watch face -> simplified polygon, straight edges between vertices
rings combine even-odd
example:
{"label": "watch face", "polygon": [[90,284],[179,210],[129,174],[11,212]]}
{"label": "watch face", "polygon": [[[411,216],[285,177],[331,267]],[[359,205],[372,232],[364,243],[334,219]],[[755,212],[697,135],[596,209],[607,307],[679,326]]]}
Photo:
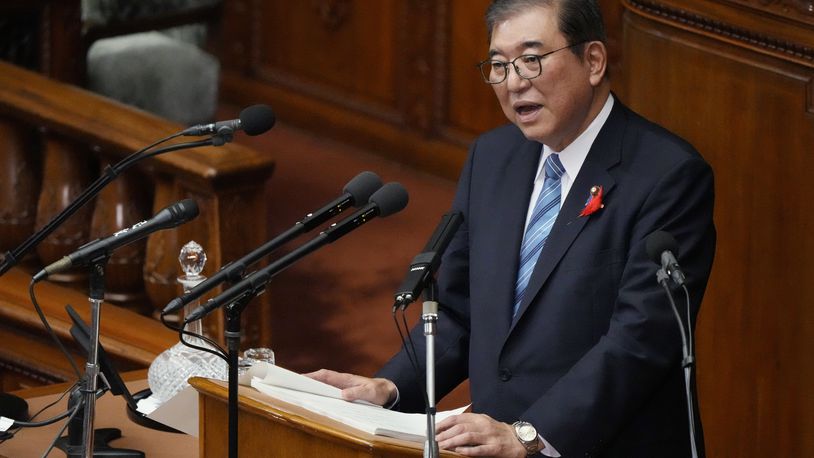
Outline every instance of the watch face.
{"label": "watch face", "polygon": [[537,436],[537,432],[535,428],[531,424],[527,423],[521,423],[516,427],[517,434],[520,439],[525,442],[530,442],[536,440]]}

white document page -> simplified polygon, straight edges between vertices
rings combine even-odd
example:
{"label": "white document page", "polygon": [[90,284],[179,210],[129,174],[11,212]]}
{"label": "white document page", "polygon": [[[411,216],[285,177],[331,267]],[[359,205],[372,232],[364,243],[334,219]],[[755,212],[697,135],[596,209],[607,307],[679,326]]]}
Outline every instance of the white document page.
{"label": "white document page", "polygon": [[278,366],[262,362],[261,363],[266,365],[265,375],[262,379],[263,384],[275,386],[308,393],[316,394],[332,398],[341,399],[341,390],[335,387]]}
{"label": "white document page", "polygon": [[147,417],[176,429],[192,436],[197,437],[199,424],[198,419],[198,393],[193,387],[188,386],[152,411]]}
{"label": "white document page", "polygon": [[[316,394],[280,386],[276,386],[276,379],[268,372],[265,379],[254,378],[251,385],[260,392],[281,400],[307,409],[313,412],[336,420],[367,433],[420,442],[425,441],[426,425],[426,414],[410,414],[393,411],[369,404],[352,403],[342,400],[338,394],[340,390],[332,386],[335,396]],[[436,421],[440,421],[449,416],[459,414],[466,410],[468,405],[452,411],[438,412],[436,416]],[[294,378],[286,385],[302,387],[301,380]],[[296,376],[305,378],[321,385],[326,385],[293,372],[286,371]]]}

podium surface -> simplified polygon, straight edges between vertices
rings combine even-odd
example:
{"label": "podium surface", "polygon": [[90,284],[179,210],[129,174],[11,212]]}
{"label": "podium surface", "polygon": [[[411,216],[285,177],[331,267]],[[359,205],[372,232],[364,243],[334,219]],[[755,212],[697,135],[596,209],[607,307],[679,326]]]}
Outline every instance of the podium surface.
{"label": "podium surface", "polygon": [[[154,430],[134,423],[127,417],[125,400],[121,397],[106,393],[97,400],[97,410],[94,425],[95,429],[113,427],[122,430],[122,437],[109,443],[112,447],[129,448],[143,451],[150,458],[193,458],[199,456],[197,439],[191,436]],[[64,420],[48,426],[37,428],[23,428],[12,439],[0,444],[0,458],[40,458],[63,424]],[[61,384],[18,391],[14,393],[24,398],[29,404],[29,410],[32,415],[42,407],[56,400],[70,384]],[[147,388],[146,369],[122,374],[129,389],[134,392]],[[67,397],[43,413],[38,419],[46,419],[67,409]],[[65,453],[55,448],[48,457],[64,457]]]}
{"label": "podium surface", "polygon": [[[351,427],[298,406],[270,397],[252,388],[241,386],[239,390],[238,440],[239,456],[297,458],[305,456],[324,456],[340,458],[380,457],[384,458],[423,457],[423,444],[370,434]],[[199,442],[200,456],[207,458],[221,458],[228,455],[228,411],[227,407],[228,389],[226,383],[202,378],[191,378],[190,383],[199,393]],[[441,457],[460,457],[461,455],[450,452],[442,452]]]}

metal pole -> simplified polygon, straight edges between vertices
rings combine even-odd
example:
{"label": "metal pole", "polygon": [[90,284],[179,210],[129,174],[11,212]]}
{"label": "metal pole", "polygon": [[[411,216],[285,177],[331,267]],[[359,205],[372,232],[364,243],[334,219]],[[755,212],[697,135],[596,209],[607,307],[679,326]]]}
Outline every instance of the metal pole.
{"label": "metal pole", "polygon": [[93,458],[94,444],[94,424],[95,406],[99,367],[98,361],[99,333],[101,309],[104,295],[105,265],[108,257],[96,261],[91,265],[89,297],[91,312],[90,345],[86,369],[83,395],[84,399],[83,444],[83,457],[88,458]]}
{"label": "metal pole", "polygon": [[225,309],[226,319],[226,329],[224,333],[228,351],[228,454],[229,458],[238,458],[238,358],[240,342],[242,334],[241,327],[241,314],[250,301],[256,296],[257,292],[253,291],[228,305]]}
{"label": "metal pole", "polygon": [[[667,297],[679,327],[682,344],[682,351],[683,359],[682,364],[684,372],[685,391],[688,414],[689,437],[691,448],[691,458],[698,458],[694,419],[694,411],[691,388],[691,373],[694,362],[694,355],[689,354],[689,348],[688,337],[683,323],[680,316],[668,283],[670,277],[664,268],[657,270],[657,281],[663,288]],[[689,327],[691,318],[688,314],[687,318]]]}
{"label": "metal pole", "polygon": [[436,325],[438,317],[438,302],[428,300],[423,303],[422,316],[424,323],[424,332],[426,343],[426,386],[428,406],[427,407],[427,438],[425,442],[424,453],[424,458],[434,458],[438,456],[438,446],[435,436],[435,416],[436,412],[435,395],[435,343]]}
{"label": "metal pole", "polygon": [[[228,454],[229,458],[238,458],[238,355],[238,351],[241,333],[240,330],[240,314],[235,317],[231,317],[227,318],[227,329],[225,333],[228,349]],[[237,323],[236,328],[233,323]]]}

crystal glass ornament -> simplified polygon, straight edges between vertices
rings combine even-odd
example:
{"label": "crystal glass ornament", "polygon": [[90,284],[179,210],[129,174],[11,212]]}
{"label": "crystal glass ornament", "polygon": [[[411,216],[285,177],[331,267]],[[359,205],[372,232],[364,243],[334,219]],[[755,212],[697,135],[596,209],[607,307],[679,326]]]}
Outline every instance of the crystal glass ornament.
{"label": "crystal glass ornament", "polygon": [[185,281],[191,281],[199,283],[205,279],[201,274],[207,261],[207,257],[201,245],[194,241],[190,241],[181,248],[178,259],[184,275],[178,278],[183,285]]}
{"label": "crystal glass ornament", "polygon": [[[178,342],[172,347],[160,354],[150,366],[148,373],[148,382],[153,395],[159,403],[163,403],[174,396],[188,385],[187,379],[194,376],[223,380],[227,379],[228,370],[227,363],[222,359],[210,353],[195,349]],[[206,255],[202,247],[194,241],[190,241],[180,250],[179,259],[184,275],[178,277],[178,282],[182,284],[185,292],[189,290],[207,278],[201,274],[206,261]],[[186,330],[198,334],[202,334],[202,322],[198,320],[186,325]],[[211,348],[209,344],[196,337],[184,336],[185,341],[201,347]],[[188,315],[190,311],[198,306],[198,301],[194,301],[184,308],[184,316]]]}

